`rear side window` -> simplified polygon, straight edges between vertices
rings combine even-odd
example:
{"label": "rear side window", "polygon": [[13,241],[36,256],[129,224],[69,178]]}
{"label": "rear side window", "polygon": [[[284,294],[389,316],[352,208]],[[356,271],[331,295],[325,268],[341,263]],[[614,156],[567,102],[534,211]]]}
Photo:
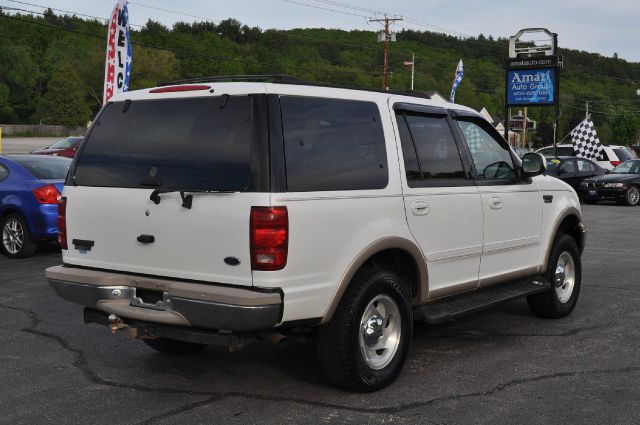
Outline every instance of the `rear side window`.
{"label": "rear side window", "polygon": [[8,169],[4,166],[5,165],[0,164],[0,182],[4,180],[8,177],[9,173]]}
{"label": "rear side window", "polygon": [[420,179],[465,179],[465,174],[460,154],[445,116],[437,116],[403,113],[397,115],[399,129],[403,151],[408,182],[411,188],[411,182]]}
{"label": "rear side window", "polygon": [[74,181],[77,185],[132,188],[159,187],[170,189],[199,190],[225,190],[242,191],[248,186],[251,174],[252,100],[249,96],[192,98],[147,100],[113,103],[107,106],[84,144],[75,172]]}
{"label": "rear side window", "polygon": [[280,98],[281,104],[285,151],[287,182],[288,191],[293,192],[380,189],[387,187],[388,175],[385,141],[378,108],[376,103],[346,100],[284,96]]}

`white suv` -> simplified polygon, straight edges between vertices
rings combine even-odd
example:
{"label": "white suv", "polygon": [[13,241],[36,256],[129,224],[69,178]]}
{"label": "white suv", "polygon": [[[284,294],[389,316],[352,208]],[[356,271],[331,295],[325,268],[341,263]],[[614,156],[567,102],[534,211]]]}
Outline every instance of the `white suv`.
{"label": "white suv", "polygon": [[[596,160],[597,164],[605,170],[610,170],[622,163],[634,158],[632,154],[627,147],[615,145],[603,145],[601,151]],[[535,151],[548,158],[551,158],[555,156],[575,156],[575,152],[572,144],[558,144],[556,154],[554,154],[554,146],[548,146]]]}
{"label": "white suv", "polygon": [[161,352],[188,353],[222,341],[237,350],[251,337],[270,339],[306,332],[317,340],[320,364],[332,383],[357,391],[373,391],[387,386],[399,374],[410,346],[414,319],[436,324],[513,298],[526,296],[533,313],[554,318],[569,315],[577,301],[581,279],[581,254],[585,240],[578,197],[566,183],[542,175],[545,160],[538,154],[527,154],[521,162],[491,125],[471,108],[417,97],[383,92],[306,85],[277,77],[276,81],[230,82],[206,79],[129,92],[115,98],[102,109],[69,171],[60,206],[59,226],[64,265],[46,270],[50,283],[61,297],[85,307],[84,319],[140,339]]}

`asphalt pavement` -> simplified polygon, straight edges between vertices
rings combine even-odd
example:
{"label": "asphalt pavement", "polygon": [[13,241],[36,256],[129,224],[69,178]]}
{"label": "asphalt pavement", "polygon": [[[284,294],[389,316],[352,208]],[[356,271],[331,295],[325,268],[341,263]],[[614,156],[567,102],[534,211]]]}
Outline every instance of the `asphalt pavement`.
{"label": "asphalt pavement", "polygon": [[580,299],[571,317],[551,321],[533,317],[523,299],[440,326],[416,325],[414,340],[404,371],[393,386],[373,394],[354,394],[330,387],[321,375],[312,344],[301,341],[278,347],[265,342],[254,343],[241,352],[231,353],[220,347],[211,347],[194,356],[182,357],[159,354],[139,341],[130,341],[121,335],[112,336],[104,326],[82,324],[82,308],[56,298],[44,277],[44,268],[61,263],[59,252],[51,246],[31,259],[13,260],[0,256],[0,424],[164,424],[399,423],[432,424],[640,424],[640,283],[640,209],[613,205],[584,205],[584,216],[590,233],[583,259],[583,279]]}

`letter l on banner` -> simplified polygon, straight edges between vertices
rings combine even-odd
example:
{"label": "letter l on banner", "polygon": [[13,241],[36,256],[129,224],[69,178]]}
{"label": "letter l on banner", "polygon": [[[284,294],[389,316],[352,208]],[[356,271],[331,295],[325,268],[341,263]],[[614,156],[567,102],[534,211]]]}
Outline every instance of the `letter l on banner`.
{"label": "letter l on banner", "polygon": [[127,6],[127,0],[118,0],[114,8],[109,25],[106,61],[105,66],[105,79],[103,99],[105,104],[110,100],[113,95],[128,91],[129,87],[132,58],[132,50],[130,40],[128,7]]}

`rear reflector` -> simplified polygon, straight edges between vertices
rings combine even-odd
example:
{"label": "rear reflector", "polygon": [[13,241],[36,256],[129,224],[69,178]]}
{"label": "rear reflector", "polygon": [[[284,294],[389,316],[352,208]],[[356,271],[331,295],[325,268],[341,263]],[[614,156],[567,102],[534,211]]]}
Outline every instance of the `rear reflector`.
{"label": "rear reflector", "polygon": [[288,212],[286,207],[251,207],[250,227],[251,237],[251,256],[252,270],[267,271],[281,270],[286,266],[288,253]]}
{"label": "rear reflector", "polygon": [[60,193],[54,185],[48,185],[40,187],[33,190],[35,196],[39,203],[44,204],[57,204],[60,198]]}
{"label": "rear reflector", "polygon": [[154,94],[159,93],[182,92],[208,90],[212,87],[205,85],[181,85],[179,86],[174,86],[158,88],[150,90],[149,94],[150,93]]}
{"label": "rear reflector", "polygon": [[617,166],[621,164],[621,161],[610,161],[611,165],[613,166]]}
{"label": "rear reflector", "polygon": [[58,215],[57,219],[58,235],[58,241],[61,249],[66,250],[68,249],[67,239],[66,218],[66,210],[67,198],[62,196],[58,203]]}

